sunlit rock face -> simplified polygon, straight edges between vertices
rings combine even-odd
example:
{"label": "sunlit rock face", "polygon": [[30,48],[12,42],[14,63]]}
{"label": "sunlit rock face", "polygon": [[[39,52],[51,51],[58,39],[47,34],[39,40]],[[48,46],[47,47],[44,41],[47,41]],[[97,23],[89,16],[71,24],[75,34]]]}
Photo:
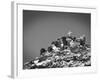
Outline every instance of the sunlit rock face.
{"label": "sunlit rock face", "polygon": [[86,42],[86,38],[85,35],[81,36],[78,38],[75,36],[70,34],[72,33],[70,32],[65,36],[63,36],[59,38],[55,41],[51,42],[51,44],[47,49],[41,48],[40,52],[40,56],[35,58],[36,59],[31,60],[31,61],[24,64],[24,69],[33,69],[48,68],[58,68],[73,67],[80,67],[91,66],[91,49],[90,44]]}

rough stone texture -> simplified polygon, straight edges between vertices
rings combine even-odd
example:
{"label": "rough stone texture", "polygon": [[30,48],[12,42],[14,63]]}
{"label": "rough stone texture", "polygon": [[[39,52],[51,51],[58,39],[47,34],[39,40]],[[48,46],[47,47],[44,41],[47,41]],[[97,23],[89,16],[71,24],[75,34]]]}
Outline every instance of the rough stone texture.
{"label": "rough stone texture", "polygon": [[23,68],[26,69],[33,69],[48,68],[58,68],[73,67],[78,67],[91,66],[91,50],[90,43],[89,45],[86,41],[86,37],[84,35],[79,38],[78,38],[74,36],[69,33],[65,36],[63,36],[55,41],[52,42],[50,46],[49,46],[47,50],[43,48],[42,47],[40,51],[40,55],[41,56],[37,57],[29,62],[25,63]]}

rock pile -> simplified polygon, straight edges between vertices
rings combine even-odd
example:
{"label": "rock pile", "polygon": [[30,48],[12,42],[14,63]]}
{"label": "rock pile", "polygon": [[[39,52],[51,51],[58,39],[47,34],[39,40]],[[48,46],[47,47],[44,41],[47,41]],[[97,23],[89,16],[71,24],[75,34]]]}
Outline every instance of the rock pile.
{"label": "rock pile", "polygon": [[50,46],[46,49],[45,48],[41,48],[40,52],[40,56],[35,58],[36,59],[31,60],[31,61],[24,64],[24,69],[32,69],[47,68],[57,68],[72,67],[78,67],[91,66],[91,50],[90,43],[89,45],[86,41],[86,37],[84,35],[78,38],[70,34],[72,33],[70,31],[66,36],[62,36],[62,37],[57,39],[57,40],[52,42]]}

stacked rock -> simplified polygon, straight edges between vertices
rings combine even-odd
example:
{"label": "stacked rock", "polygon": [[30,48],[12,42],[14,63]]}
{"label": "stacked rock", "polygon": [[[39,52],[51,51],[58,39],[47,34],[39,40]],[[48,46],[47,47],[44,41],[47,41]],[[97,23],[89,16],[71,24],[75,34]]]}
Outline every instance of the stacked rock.
{"label": "stacked rock", "polygon": [[84,35],[79,38],[78,38],[75,36],[71,35],[71,32],[69,32],[66,36],[62,36],[62,37],[57,39],[57,40],[52,42],[50,46],[46,49],[45,48],[41,48],[40,53],[40,57],[38,57],[32,60],[31,61],[24,64],[24,69],[32,69],[47,68],[57,68],[72,67],[91,66],[91,50],[90,43],[89,45],[86,41],[86,37]]}

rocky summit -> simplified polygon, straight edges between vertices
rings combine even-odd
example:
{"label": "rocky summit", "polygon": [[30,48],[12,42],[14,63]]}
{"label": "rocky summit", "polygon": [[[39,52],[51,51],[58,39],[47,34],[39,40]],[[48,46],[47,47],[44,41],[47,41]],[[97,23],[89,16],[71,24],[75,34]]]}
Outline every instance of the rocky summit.
{"label": "rocky summit", "polygon": [[81,36],[78,38],[75,36],[70,34],[72,33],[70,32],[65,36],[63,36],[59,38],[55,41],[52,41],[50,46],[46,49],[45,48],[41,48],[40,52],[40,56],[35,58],[34,59],[30,61],[25,63],[24,65],[24,69],[34,69],[49,68],[63,68],[67,67],[65,68],[72,67],[80,67],[91,66],[91,48],[89,43],[87,43],[85,35]]}

